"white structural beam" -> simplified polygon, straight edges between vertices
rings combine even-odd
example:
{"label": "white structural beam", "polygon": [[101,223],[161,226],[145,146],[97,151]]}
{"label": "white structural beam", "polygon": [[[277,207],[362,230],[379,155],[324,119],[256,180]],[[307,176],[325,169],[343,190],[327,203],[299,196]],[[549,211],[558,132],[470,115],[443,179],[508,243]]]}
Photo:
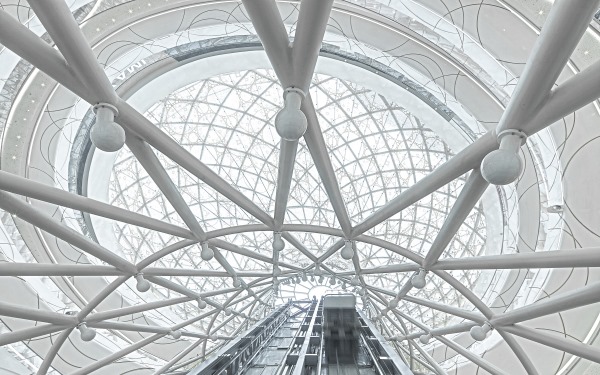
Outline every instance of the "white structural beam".
{"label": "white structural beam", "polygon": [[128,135],[126,143],[129,148],[136,158],[170,203],[197,239],[201,241],[206,240],[206,235],[189,206],[182,196],[179,189],[173,182],[156,155],[151,149],[147,143],[133,135]]}
{"label": "white structural beam", "polygon": [[329,247],[326,251],[326,252],[321,255],[317,260],[317,262],[322,264],[322,263],[338,251],[345,245],[345,241],[342,239],[336,242]]}
{"label": "white structural beam", "polygon": [[126,282],[131,276],[121,276],[114,280],[88,302],[79,312],[76,316],[78,321],[82,321],[101,303],[112,293],[120,286]]}
{"label": "white structural beam", "polygon": [[27,328],[16,331],[0,334],[0,347],[6,345],[21,341],[26,341],[32,339],[36,337],[42,336],[54,333],[63,330],[68,327],[51,324],[42,324],[29,328]]}
{"label": "white structural beam", "polygon": [[433,357],[418,344],[413,341],[415,340],[410,340],[409,342],[411,343],[413,347],[417,349],[417,350],[425,359],[431,366],[437,374],[438,375],[448,375],[446,371],[441,367]]}
{"label": "white structural beam", "polygon": [[119,116],[117,122],[130,131],[136,134],[157,150],[178,164],[192,174],[204,182],[209,186],[242,208],[251,215],[269,227],[273,227],[273,219],[252,201],[233,187],[221,177],[204,164],[188,151],[158,128],[151,122],[127,103],[123,100],[119,100],[117,106],[119,112]]}
{"label": "white structural beam", "polygon": [[89,88],[81,84],[74,72],[67,64],[61,54],[47,43],[43,42],[39,37],[5,11],[0,9],[0,43],[19,56],[28,61],[78,95],[89,98],[93,102],[97,102],[97,98],[91,87]]}
{"label": "white structural beam", "polygon": [[[292,79],[295,66],[292,59],[293,49],[289,47],[289,39],[278,9],[274,0],[243,0],[244,7],[247,11],[274,70],[284,88],[294,86]],[[310,94],[307,89],[301,108],[307,119],[307,129],[304,137],[318,172],[329,198],[337,218],[345,234],[350,235],[351,224],[328,153],[318,121],[315,109]],[[330,0],[322,1],[310,0],[311,4],[307,4],[303,24],[318,23],[320,28],[314,35],[310,35],[310,31],[302,31],[303,37],[309,45],[298,47],[315,52],[314,48],[320,48],[319,33],[324,32],[328,15],[321,14],[314,20],[310,20],[311,13],[319,9],[327,12]],[[298,64],[306,63],[303,56]],[[304,70],[302,74],[306,75],[308,70]],[[315,62],[317,57],[311,55]],[[299,42],[294,46],[300,46]]]}
{"label": "white structural beam", "polygon": [[[475,312],[451,306],[441,303],[410,296],[403,295],[401,298],[408,302],[423,306],[449,314],[465,319],[480,323],[480,324],[486,322],[486,317]],[[379,293],[385,294],[391,296],[395,296],[393,292],[385,290],[366,284],[365,283],[365,288],[369,291],[379,296]],[[397,299],[398,295],[402,293],[400,292],[395,295]],[[387,302],[382,302],[387,306]],[[394,308],[390,310],[396,311]]]}
{"label": "white structural beam", "polygon": [[114,267],[98,265],[53,264],[35,263],[22,263],[4,262],[0,264],[0,276],[119,276],[125,273]]}
{"label": "white structural beam", "polygon": [[302,103],[301,109],[305,114],[307,118],[307,130],[304,135],[304,139],[311,155],[320,178],[345,237],[350,238],[352,231],[351,221],[343,198],[341,192],[334,168],[329,156],[329,151],[324,139],[312,99],[310,93]]}
{"label": "white structural beam", "polygon": [[282,232],[282,237],[294,247],[309,259],[314,262],[318,261],[317,260],[317,257],[311,252],[297,239],[290,233],[288,232]]}
{"label": "white structural beam", "polygon": [[219,249],[215,248],[213,248],[214,256],[215,260],[224,268],[228,275],[235,279],[239,278],[238,277],[237,273],[229,263],[226,258],[222,255]]}
{"label": "white structural beam", "polygon": [[423,330],[418,332],[411,333],[405,336],[401,336],[394,339],[396,341],[400,341],[416,339],[424,335],[439,336],[460,333],[467,332],[473,327],[477,325],[477,323],[471,322],[461,323],[449,326],[427,330]]}
{"label": "white structural beam", "polygon": [[447,217],[434,240],[422,264],[423,268],[428,269],[436,262],[449,244],[469,214],[473,209],[479,200],[489,184],[482,176],[479,169],[474,169],[471,173],[456,200]]}
{"label": "white structural beam", "polygon": [[294,87],[300,88],[303,92],[307,93],[310,87],[316,64],[333,4],[333,0],[301,0],[300,5],[299,14],[293,41],[291,62],[293,67],[289,83]]}
{"label": "white structural beam", "polygon": [[[218,248],[249,257],[258,260],[272,264],[273,262],[272,258],[263,255],[249,250],[233,244],[227,242],[220,239],[213,239],[209,240],[209,244]],[[281,262],[279,262],[279,265],[296,271],[301,271],[303,268],[294,265]]]}
{"label": "white structural beam", "polygon": [[[399,264],[394,264],[382,266],[371,268],[366,268],[362,270],[362,275],[375,274],[400,273],[407,272],[414,272],[420,268],[418,264],[406,263]],[[342,275],[347,274],[351,274],[351,272],[344,272],[346,273],[341,273]]]}
{"label": "white structural beam", "polygon": [[449,160],[437,168],[402,192],[396,197],[377,210],[354,228],[352,232],[353,238],[365,232],[393,216],[457,178],[473,169],[478,167],[485,155],[499,147],[496,139],[493,133],[488,132],[458,153]]}
{"label": "white structural beam", "polygon": [[[273,227],[273,219],[248,198],[231,186],[222,178],[158,128],[126,102],[118,98],[115,106],[120,114],[116,121],[125,128],[134,133],[169,158],[245,210],[260,221],[269,227]],[[94,105],[98,103],[98,98],[94,95],[89,93],[87,86],[79,80],[59,53],[4,11],[0,10],[0,42],[24,59],[28,61],[89,103]]]}
{"label": "white structural beam", "polygon": [[443,336],[436,336],[435,338],[449,348],[453,350],[468,359],[473,363],[480,367],[486,371],[493,375],[511,375],[504,371],[503,371],[493,364],[453,341]]}
{"label": "white structural beam", "polygon": [[44,26],[76,75],[79,81],[89,88],[91,88],[90,93],[95,96],[94,104],[102,102],[115,105],[117,100],[117,96],[104,71],[101,67],[80,28],[64,0],[31,0],[29,4]]}
{"label": "white structural beam", "polygon": [[192,240],[186,239],[169,245],[145,258],[136,264],[137,270],[142,270],[146,268],[153,263],[174,252],[184,249],[184,248],[198,243],[198,240]]}
{"label": "white structural beam", "polygon": [[29,204],[13,196],[9,193],[0,191],[0,208],[57,237],[69,243],[87,253],[113,266],[126,273],[136,274],[137,270],[134,265],[125,260],[79,233],[54,219],[48,215],[34,208]]}
{"label": "white structural beam", "polygon": [[431,269],[450,270],[491,269],[530,269],[555,268],[600,267],[600,248],[585,248],[583,249],[576,249],[523,253],[494,255],[465,258],[452,258],[442,259],[432,266]]}
{"label": "white structural beam", "polygon": [[522,365],[528,375],[538,375],[539,373],[532,362],[527,353],[517,341],[514,336],[506,332],[499,330],[498,332],[504,340],[509,346],[512,350]]}
{"label": "white structural beam", "polygon": [[178,298],[156,301],[143,304],[139,304],[112,310],[107,310],[91,314],[84,320],[87,322],[98,322],[138,313],[140,313],[177,304],[193,301],[193,298],[189,297],[178,297]]}
{"label": "white structural beam", "polygon": [[165,334],[159,333],[146,338],[139,341],[130,346],[115,352],[108,356],[96,361],[91,364],[72,373],[71,375],[83,375],[88,374],[101,368],[137,350],[141,349],[147,345],[165,336]]}
{"label": "white structural beam", "polygon": [[600,302],[600,282],[595,282],[590,285],[565,292],[535,303],[528,305],[495,316],[489,321],[493,327],[506,326],[552,314]]}
{"label": "white structural beam", "polygon": [[280,146],[280,151],[278,169],[277,186],[276,190],[274,214],[274,229],[276,232],[280,232],[284,222],[291,186],[296,155],[297,154],[298,142],[297,140],[287,140],[281,137]]}
{"label": "white structural beam", "polygon": [[501,330],[520,337],[569,353],[581,358],[584,358],[597,363],[600,363],[600,350],[599,348],[584,344],[578,341],[551,334],[517,324],[518,325],[502,327]]}
{"label": "white structural beam", "polygon": [[164,373],[186,356],[193,350],[203,343],[207,339],[200,339],[189,345],[186,349],[185,349],[174,357],[164,365],[155,371],[152,375],[159,375]]}
{"label": "white structural beam", "polygon": [[[160,276],[179,276],[202,277],[226,277],[230,276],[232,277],[236,276],[242,278],[242,277],[261,278],[270,277],[273,273],[265,271],[261,272],[257,271],[235,271],[231,265],[227,263],[231,271],[218,271],[214,270],[192,269],[168,268],[149,267],[143,271],[145,275]],[[282,271],[283,275],[297,274],[297,272],[291,271]]]}
{"label": "white structural beam", "polygon": [[485,317],[479,313],[467,310],[452,306],[442,303],[432,301],[411,296],[405,296],[403,299],[406,301],[423,306],[449,314],[479,323],[483,323],[485,321]]}
{"label": "white structural beam", "polygon": [[158,333],[168,334],[173,330],[169,327],[161,326],[155,326],[139,324],[126,323],[122,322],[110,321],[102,321],[100,322],[93,322],[87,323],[88,327],[111,330],[118,330],[135,332]]}
{"label": "white structural beam", "polygon": [[73,327],[79,323],[76,317],[57,313],[51,311],[39,309],[32,309],[28,307],[6,303],[0,301],[0,315],[15,318],[49,323],[60,326]]}
{"label": "white structural beam", "polygon": [[189,238],[193,238],[193,234],[189,230],[152,218],[86,197],[75,194],[16,175],[4,171],[0,171],[0,190],[6,191],[25,196],[46,202],[81,211],[114,220],[173,235],[178,237]]}
{"label": "white structural beam", "polygon": [[[436,336],[436,339],[463,356],[468,359],[475,364],[481,367],[492,374],[497,375],[509,375],[495,366],[483,358],[478,356],[466,348],[463,347],[452,340],[449,339],[442,336]],[[409,321],[421,329],[425,331],[431,331],[427,326],[413,318],[403,313],[394,310],[393,313],[401,316],[405,319]]]}
{"label": "white structural beam", "polygon": [[50,368],[51,364],[58,353],[58,352],[71,333],[75,328],[71,327],[60,333],[56,339],[52,343],[52,345],[49,350],[46,354],[36,374],[37,375],[46,375]]}
{"label": "white structural beam", "polygon": [[[438,375],[447,375],[446,371],[444,370],[434,358],[417,343],[413,340],[408,340],[409,345],[417,349],[417,350],[425,359],[431,366]],[[406,316],[395,309],[392,309],[391,311],[402,325],[404,328],[405,326],[402,319],[405,318],[406,320]],[[426,331],[428,328],[419,322],[413,322],[412,319],[407,319],[420,328]],[[384,317],[393,324],[393,320],[386,315],[388,314],[382,314],[382,310],[375,306],[383,316]],[[386,301],[379,296],[376,295],[378,302],[383,303]]]}
{"label": "white structural beam", "polygon": [[528,123],[527,128],[528,132],[534,133],[570,114],[599,98],[600,96],[600,61],[598,61],[553,89],[541,108]]}
{"label": "white structural beam", "polygon": [[548,97],[549,93],[588,26],[599,6],[600,0],[570,0],[568,1],[555,1],[535,43],[507,107],[500,120],[496,129],[497,134],[510,129],[520,130],[529,135],[529,121],[540,109]]}
{"label": "white structural beam", "polygon": [[285,27],[275,1],[273,0],[241,0],[247,12],[257,34],[260,39],[269,60],[283,87],[288,87],[287,83],[291,77],[293,68],[291,58],[291,51],[289,38]]}

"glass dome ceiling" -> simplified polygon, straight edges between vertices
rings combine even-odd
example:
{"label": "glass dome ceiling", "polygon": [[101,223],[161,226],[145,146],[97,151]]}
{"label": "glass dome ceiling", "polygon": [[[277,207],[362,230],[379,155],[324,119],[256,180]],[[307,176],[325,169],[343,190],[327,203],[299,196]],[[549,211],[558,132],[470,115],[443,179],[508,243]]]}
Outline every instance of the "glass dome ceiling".
{"label": "glass dome ceiling", "polygon": [[[353,223],[358,223],[417,181],[453,156],[452,151],[428,126],[401,106],[366,88],[334,77],[318,74],[314,77],[311,93],[344,200]],[[184,86],[153,105],[145,114],[153,123],[268,213],[274,210],[280,140],[272,123],[282,103],[282,90],[271,70],[252,70],[220,75]],[[465,182],[461,177],[369,232],[373,236],[425,256]],[[110,180],[110,204],[180,226],[185,224],[131,151],[124,147],[117,155]],[[261,223],[236,205],[222,196],[165,156],[159,153],[159,159],[201,225],[210,231]],[[301,140],[291,186],[286,223],[335,228],[339,225],[306,144]],[[121,223],[115,223],[115,232],[122,257],[135,263],[176,242],[179,238]],[[447,256],[455,258],[482,255],[485,251],[486,229],[481,203],[469,215],[447,249]],[[200,260],[201,247],[199,243],[159,259],[154,265],[166,268],[194,268],[223,270],[216,258],[206,262]],[[273,232],[251,231],[225,236],[224,240],[272,259]],[[361,268],[375,268],[405,261],[381,247],[365,243],[356,243]],[[321,256],[337,241],[335,237],[316,232],[293,231],[293,235],[312,255]],[[432,278],[432,282],[420,293],[420,297],[451,305],[459,305],[460,294],[439,279]],[[174,276],[169,279],[196,292],[224,289],[232,284],[232,278],[196,278]],[[272,264],[230,252],[223,252],[223,256],[235,271],[273,272]],[[408,281],[411,272],[364,276],[366,284],[390,291],[397,290]],[[289,243],[279,256],[280,262],[309,268],[313,261]],[[284,284],[278,299],[305,299],[310,286],[291,287]],[[336,254],[322,263],[335,272],[353,271],[355,266]],[[472,288],[480,275],[479,269],[461,272],[457,279]],[[432,312],[424,322],[433,326],[446,323],[442,313]],[[419,306],[405,306],[404,311],[410,314],[418,313]]]}
{"label": "glass dome ceiling", "polygon": [[[324,7],[329,1],[262,1],[114,0],[40,1],[0,0],[0,372],[23,374],[176,374],[197,364],[284,301],[347,290],[360,296],[360,306],[416,373],[448,374],[575,375],[600,372],[598,228],[600,224],[599,174],[588,162],[600,158],[598,119],[600,27],[592,18],[600,1],[576,0],[458,4],[451,10],[447,1],[395,0],[334,0],[322,39],[301,25],[302,6]],[[525,168],[514,183],[489,188],[479,172],[482,159],[497,148],[501,131],[528,138],[517,153]],[[283,104],[283,88],[303,84],[301,74],[311,85],[302,107],[311,125],[295,151],[285,147],[273,123]],[[118,109],[117,122],[127,131],[127,144],[119,153],[103,154],[90,143],[89,128],[95,124],[93,106],[104,101]],[[302,53],[308,68],[312,57],[319,61],[315,70],[298,74],[282,52],[290,48],[316,47]],[[93,342],[82,342],[82,323],[98,332]],[[469,330],[494,327],[481,342]],[[285,243],[280,253],[272,249],[280,231]],[[531,119],[515,108],[532,108]],[[276,12],[253,8],[272,4]],[[340,255],[351,246],[352,260]],[[515,122],[523,128],[506,129]]]}

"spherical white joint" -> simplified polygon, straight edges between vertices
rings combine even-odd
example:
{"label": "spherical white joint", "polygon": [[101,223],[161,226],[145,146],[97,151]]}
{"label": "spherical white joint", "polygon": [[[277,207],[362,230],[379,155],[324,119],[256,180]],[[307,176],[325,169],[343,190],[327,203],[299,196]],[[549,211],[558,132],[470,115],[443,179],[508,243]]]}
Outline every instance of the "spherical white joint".
{"label": "spherical white joint", "polygon": [[224,309],[224,312],[226,316],[230,316],[232,314],[232,310],[231,308],[228,308]]}
{"label": "spherical white joint", "polygon": [[324,280],[324,276],[322,274],[320,277],[319,275],[318,283],[321,284],[322,284]]}
{"label": "spherical white joint", "polygon": [[317,264],[315,264],[314,275],[317,276],[321,276],[323,273],[321,269],[320,270],[320,266],[317,262]]}
{"label": "spherical white joint", "polygon": [[241,287],[242,283],[240,279],[236,277],[234,277],[233,280],[233,285],[236,289],[237,288]]}
{"label": "spherical white joint", "polygon": [[433,336],[429,333],[422,335],[419,338],[419,340],[422,344],[427,345],[430,341],[432,337]]}
{"label": "spherical white joint", "polygon": [[523,167],[523,163],[518,154],[520,147],[526,142],[527,134],[517,130],[507,130],[499,133],[498,138],[500,145],[499,149],[491,152],[485,156],[481,164],[481,173],[483,178],[491,184],[496,185],[506,185],[515,181],[521,174]]}
{"label": "spherical white joint", "polygon": [[329,284],[333,286],[336,285],[336,281],[335,277],[331,276],[333,277],[330,277],[330,279]]}
{"label": "spherical white joint", "polygon": [[360,280],[358,276],[356,276],[351,279],[350,284],[353,286],[359,286],[360,284]]}
{"label": "spherical white joint", "polygon": [[400,302],[395,298],[393,299],[388,302],[388,306],[390,309],[394,309],[398,306],[398,302]]}
{"label": "spherical white joint", "polygon": [[426,278],[427,272],[424,268],[419,268],[419,269],[411,278],[411,283],[414,288],[421,289],[425,287],[426,283]]}
{"label": "spherical white joint", "polygon": [[275,126],[278,133],[283,139],[290,141],[297,141],[303,136],[307,128],[307,120],[305,114],[300,109],[301,103],[305,96],[304,92],[298,88],[290,87],[285,90],[284,95],[284,106],[280,112],[276,115],[275,122]]}
{"label": "spherical white joint", "polygon": [[273,267],[273,277],[279,277],[282,273],[281,268],[280,270],[279,266],[275,265]]}
{"label": "spherical white joint", "polygon": [[486,338],[488,333],[492,330],[492,326],[489,322],[485,322],[482,326],[475,326],[470,329],[470,335],[474,340],[478,341],[482,341]]}
{"label": "spherical white joint", "polygon": [[87,342],[91,341],[95,338],[96,334],[96,332],[94,329],[90,328],[84,323],[80,323],[77,327],[77,328],[80,332],[80,336],[82,341]]}
{"label": "spherical white joint", "polygon": [[136,282],[137,280],[136,288],[138,291],[143,293],[148,291],[149,289],[150,291],[151,286],[150,282],[144,278],[143,273],[139,273],[135,275]]}
{"label": "spherical white joint", "polygon": [[173,330],[175,331],[170,331],[169,334],[173,339],[180,339],[182,336],[182,332],[178,330]]}
{"label": "spherical white joint", "polygon": [[349,240],[346,240],[343,248],[342,249],[340,254],[343,259],[348,260],[352,259],[354,255],[354,253],[353,242]]}
{"label": "spherical white joint", "polygon": [[198,308],[202,310],[206,308],[207,306],[207,302],[205,301],[200,297],[197,300],[197,304]]}
{"label": "spherical white joint", "polygon": [[305,282],[309,280],[308,279],[306,272],[303,272],[301,278],[301,280]]}
{"label": "spherical white joint", "polygon": [[214,256],[214,251],[209,247],[207,242],[203,242],[201,245],[201,258],[205,261],[210,261]]}
{"label": "spherical white joint", "polygon": [[281,232],[274,232],[273,241],[273,250],[279,252],[285,249],[285,243],[283,239],[282,240],[282,236]]}
{"label": "spherical white joint", "polygon": [[93,144],[99,149],[106,152],[115,152],[121,149],[125,143],[126,137],[124,129],[114,121],[115,117],[118,116],[118,109],[112,105],[105,103],[99,103],[92,108],[96,114],[96,120],[91,129],[90,138]]}

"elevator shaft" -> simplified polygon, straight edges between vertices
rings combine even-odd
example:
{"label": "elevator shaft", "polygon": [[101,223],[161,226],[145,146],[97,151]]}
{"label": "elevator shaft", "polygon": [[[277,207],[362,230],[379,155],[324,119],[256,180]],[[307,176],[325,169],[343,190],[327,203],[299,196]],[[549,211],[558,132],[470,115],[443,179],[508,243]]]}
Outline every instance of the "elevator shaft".
{"label": "elevator shaft", "polygon": [[359,375],[414,375],[400,357],[385,341],[366,317],[356,309],[355,295],[345,294],[343,295],[327,295],[318,300],[291,301],[273,312],[252,328],[219,350],[217,354],[189,372],[188,375]]}

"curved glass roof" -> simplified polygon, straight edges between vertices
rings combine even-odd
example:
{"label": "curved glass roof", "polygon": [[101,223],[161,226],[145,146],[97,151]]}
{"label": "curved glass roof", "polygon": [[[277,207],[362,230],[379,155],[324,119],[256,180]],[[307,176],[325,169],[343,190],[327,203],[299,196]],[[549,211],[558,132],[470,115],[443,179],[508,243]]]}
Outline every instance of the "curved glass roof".
{"label": "curved glass roof", "polygon": [[[388,341],[417,373],[581,374],[600,370],[597,254],[600,201],[594,188],[600,177],[588,162],[600,158],[595,142],[599,105],[580,98],[580,86],[593,91],[600,51],[597,3],[585,0],[520,2],[464,4],[449,10],[447,2],[414,0],[334,0],[322,38],[303,28],[300,17],[303,5],[323,7],[329,2],[78,0],[59,8],[61,2],[0,0],[0,373],[34,374],[135,373],[175,374],[195,366],[283,302],[344,291],[358,294],[360,306]],[[319,61],[310,85],[310,104],[302,108],[312,126],[294,149],[284,147],[273,122],[284,104],[282,87],[296,86],[303,78],[285,52],[289,46],[309,61],[312,54]],[[481,160],[498,146],[498,129],[513,126],[505,118],[519,118],[528,140],[517,154],[525,167],[515,183],[490,187],[480,172]],[[97,125],[92,107],[102,101],[117,108],[116,122],[127,131],[127,145],[117,153],[103,153],[93,146],[88,132]],[[559,45],[538,43],[549,38],[541,27],[581,34]],[[83,323],[98,333],[92,342],[82,342]],[[469,329],[489,326],[494,329],[481,341]],[[271,4],[284,22],[254,8]],[[519,87],[538,88],[539,94],[522,97]],[[514,108],[530,108],[538,114],[529,119]],[[273,251],[279,234],[285,239],[283,250]],[[531,81],[531,64],[545,75]],[[341,256],[346,245],[354,251],[350,260]],[[286,186],[286,171],[291,174],[289,195]],[[567,116],[553,125],[548,118]],[[423,289],[417,287],[420,275],[425,277]]]}
{"label": "curved glass roof", "polygon": [[[344,200],[353,223],[359,222],[453,156],[452,151],[428,126],[401,106],[368,89],[335,77],[318,74],[313,79],[311,93]],[[274,210],[280,140],[272,123],[282,103],[282,90],[271,70],[251,70],[220,75],[184,86],[153,105],[145,114],[153,123],[267,212]],[[427,253],[464,183],[464,179],[458,179],[367,233],[422,255]],[[131,151],[125,148],[117,154],[110,182],[110,204],[180,226],[185,224]],[[159,153],[158,157],[201,225],[207,231],[259,223],[256,219],[212,189],[168,158]],[[303,224],[326,228],[340,228],[307,146],[301,140],[292,180],[286,224]],[[176,237],[117,222],[114,229],[123,256],[134,263],[178,241]],[[481,255],[485,252],[486,221],[480,204],[467,218],[448,248],[448,257],[461,258]],[[217,259],[206,262],[200,260],[201,245],[196,244],[162,258],[155,263],[156,267],[223,270]],[[225,236],[226,241],[272,259],[272,232],[254,231]],[[402,258],[379,246],[356,242],[361,268],[373,268],[406,262]],[[460,294],[439,279],[434,278],[418,297],[451,305],[460,305]],[[231,286],[232,277],[193,278],[172,276],[171,280],[196,292],[224,289]],[[293,231],[294,235],[309,252],[317,256],[327,251],[338,239],[334,236],[311,232]],[[364,276],[366,284],[394,292],[409,280],[411,272]],[[222,253],[234,270],[273,272],[269,263],[226,251]],[[446,323],[449,316],[439,312],[422,312],[420,306],[406,304],[401,307],[405,313],[427,317],[423,322],[434,327]],[[279,256],[281,262],[310,268],[311,260],[289,243]],[[336,272],[353,271],[355,266],[336,253],[322,264]],[[312,284],[293,287],[283,284],[280,298],[305,298]],[[471,270],[458,274],[456,278],[472,289],[481,271]]]}

